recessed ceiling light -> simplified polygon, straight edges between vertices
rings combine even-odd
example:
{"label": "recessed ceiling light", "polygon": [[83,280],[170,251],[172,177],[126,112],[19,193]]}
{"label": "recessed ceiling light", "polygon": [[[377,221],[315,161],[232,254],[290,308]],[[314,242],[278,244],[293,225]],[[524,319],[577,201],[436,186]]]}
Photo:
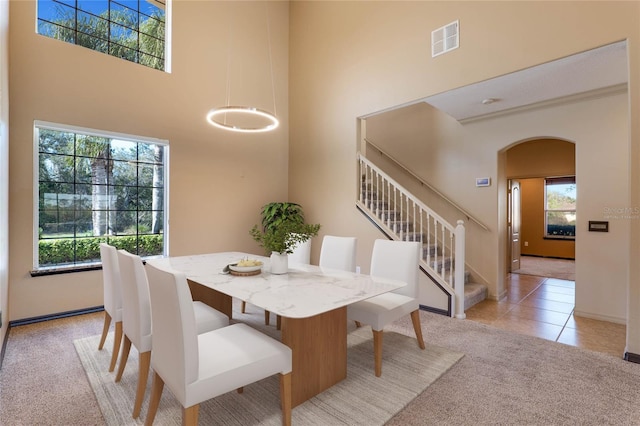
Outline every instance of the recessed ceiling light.
{"label": "recessed ceiling light", "polygon": [[487,99],[483,99],[482,102],[483,105],[488,105],[496,102],[500,100],[499,99],[493,98],[485,98]]}

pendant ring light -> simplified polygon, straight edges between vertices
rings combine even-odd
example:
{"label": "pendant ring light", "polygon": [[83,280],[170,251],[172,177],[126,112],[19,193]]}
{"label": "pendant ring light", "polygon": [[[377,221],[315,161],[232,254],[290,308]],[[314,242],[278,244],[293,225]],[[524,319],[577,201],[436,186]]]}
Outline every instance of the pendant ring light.
{"label": "pendant ring light", "polygon": [[[207,121],[212,125],[219,128],[238,132],[253,133],[265,132],[270,131],[278,127],[279,121],[274,115],[266,111],[254,107],[234,106],[226,106],[213,109],[207,114]],[[222,121],[218,120],[219,116],[226,117],[228,113],[233,114],[248,115],[263,118],[267,120],[268,124],[258,127],[254,127],[235,125],[226,123],[226,120]]]}
{"label": "pendant ring light", "polygon": [[[269,60],[271,79],[271,85],[273,101],[273,114],[259,108],[247,106],[231,106],[229,101],[230,97],[230,81],[231,43],[229,43],[229,48],[227,70],[227,105],[210,110],[206,117],[207,121],[212,125],[221,129],[237,132],[252,133],[267,132],[276,129],[279,125],[279,121],[276,116],[275,93],[273,73],[273,67],[271,51],[271,44],[269,20],[267,6],[268,2],[264,2],[266,19],[268,46]],[[256,125],[240,124],[241,123],[232,124],[227,120],[229,116],[238,116],[254,118],[265,124]]]}

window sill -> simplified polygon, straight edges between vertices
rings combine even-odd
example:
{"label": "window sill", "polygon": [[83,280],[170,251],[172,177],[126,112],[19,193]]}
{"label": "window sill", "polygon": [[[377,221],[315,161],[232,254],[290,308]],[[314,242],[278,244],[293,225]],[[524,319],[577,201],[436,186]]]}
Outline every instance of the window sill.
{"label": "window sill", "polygon": [[575,236],[546,236],[542,238],[545,240],[550,240],[571,241],[575,241]]}
{"label": "window sill", "polygon": [[45,276],[63,274],[99,270],[103,269],[101,264],[93,264],[91,265],[76,265],[68,267],[58,267],[44,268],[30,271],[30,275],[33,277]]}

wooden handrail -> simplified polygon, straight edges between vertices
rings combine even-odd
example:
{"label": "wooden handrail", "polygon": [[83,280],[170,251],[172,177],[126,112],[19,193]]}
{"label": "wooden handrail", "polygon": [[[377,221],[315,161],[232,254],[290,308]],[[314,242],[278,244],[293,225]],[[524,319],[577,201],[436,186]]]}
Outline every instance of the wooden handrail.
{"label": "wooden handrail", "polygon": [[386,157],[399,166],[403,170],[412,177],[435,193],[449,204],[455,208],[465,216],[470,221],[474,222],[484,230],[489,231],[489,228],[479,220],[472,215],[430,184],[417,175],[405,166],[398,160],[371,141],[365,138],[365,142],[377,150],[382,155]]}

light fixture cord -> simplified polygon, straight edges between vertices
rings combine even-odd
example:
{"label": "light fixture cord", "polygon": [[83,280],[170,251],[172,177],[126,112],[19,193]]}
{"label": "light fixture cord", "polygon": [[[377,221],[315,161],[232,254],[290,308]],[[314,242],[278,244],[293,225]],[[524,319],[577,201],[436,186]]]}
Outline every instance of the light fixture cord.
{"label": "light fixture cord", "polygon": [[229,35],[227,61],[227,71],[226,69],[227,76],[226,99],[226,105],[230,107],[230,97],[231,83],[230,85],[231,73],[230,71],[231,67],[231,61],[233,38],[233,15],[229,21],[229,28],[228,33]]}
{"label": "light fixture cord", "polygon": [[268,1],[264,1],[265,7],[265,12],[267,29],[268,49],[270,69],[271,79],[271,83],[273,103],[273,115],[277,117],[275,94],[275,89],[273,68],[273,64],[271,46],[271,36],[269,18],[268,9],[267,4],[268,6]]}

